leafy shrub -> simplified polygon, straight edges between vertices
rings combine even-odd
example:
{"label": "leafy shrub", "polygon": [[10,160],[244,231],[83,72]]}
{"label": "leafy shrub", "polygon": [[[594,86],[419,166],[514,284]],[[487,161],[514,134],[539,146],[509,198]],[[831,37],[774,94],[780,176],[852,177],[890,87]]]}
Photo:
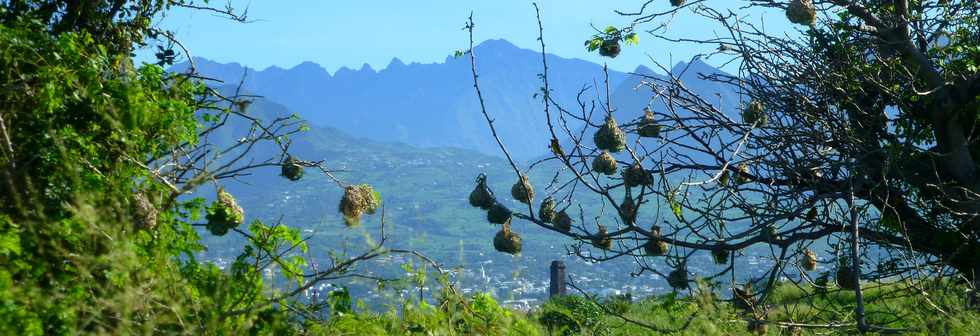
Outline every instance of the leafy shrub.
{"label": "leafy shrub", "polygon": [[581,296],[569,295],[554,297],[541,307],[539,320],[541,324],[552,330],[568,335],[575,333],[587,328],[592,328],[596,326],[602,318],[603,314],[602,309],[595,303]]}

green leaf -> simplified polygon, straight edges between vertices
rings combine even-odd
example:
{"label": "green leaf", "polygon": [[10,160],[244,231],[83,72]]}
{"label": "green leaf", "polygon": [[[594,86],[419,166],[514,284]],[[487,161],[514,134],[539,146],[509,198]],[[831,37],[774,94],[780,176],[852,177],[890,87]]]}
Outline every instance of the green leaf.
{"label": "green leaf", "polygon": [[635,33],[630,33],[624,38],[624,42],[628,45],[636,45],[639,43],[639,39],[637,34]]}

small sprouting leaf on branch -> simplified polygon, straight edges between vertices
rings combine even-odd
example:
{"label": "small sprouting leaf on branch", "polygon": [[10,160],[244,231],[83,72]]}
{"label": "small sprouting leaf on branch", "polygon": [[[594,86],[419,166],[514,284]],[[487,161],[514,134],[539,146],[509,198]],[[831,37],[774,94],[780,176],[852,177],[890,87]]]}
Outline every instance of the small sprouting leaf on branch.
{"label": "small sprouting leaf on branch", "polygon": [[623,39],[626,45],[637,45],[639,42],[639,38],[637,34],[635,33],[631,33],[626,35]]}

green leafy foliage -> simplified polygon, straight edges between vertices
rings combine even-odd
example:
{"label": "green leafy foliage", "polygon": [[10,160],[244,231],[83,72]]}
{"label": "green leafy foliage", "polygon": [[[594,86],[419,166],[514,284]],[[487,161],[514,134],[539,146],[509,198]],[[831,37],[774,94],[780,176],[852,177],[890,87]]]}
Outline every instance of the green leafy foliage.
{"label": "green leafy foliage", "polygon": [[[171,189],[144,166],[148,159],[169,153],[174,147],[196,143],[201,126],[194,113],[209,106],[200,98],[207,95],[204,84],[169,74],[157,65],[132,66],[127,49],[109,45],[85,30],[53,34],[40,22],[28,18],[0,23],[0,81],[5,90],[0,91],[0,116],[4,120],[3,148],[0,155],[0,334],[34,335],[49,334],[172,334],[187,333],[238,334],[248,330],[259,333],[285,333],[298,327],[282,305],[272,305],[259,265],[273,263],[298,282],[305,261],[285,248],[302,245],[295,230],[255,223],[249,228],[254,235],[227,271],[195,257],[203,248],[193,224],[206,214],[216,216],[216,207],[206,208],[204,199],[170,199]],[[141,206],[152,205],[156,225],[152,228],[137,228],[137,194],[146,196]],[[240,213],[223,211],[234,223],[242,222]]]}

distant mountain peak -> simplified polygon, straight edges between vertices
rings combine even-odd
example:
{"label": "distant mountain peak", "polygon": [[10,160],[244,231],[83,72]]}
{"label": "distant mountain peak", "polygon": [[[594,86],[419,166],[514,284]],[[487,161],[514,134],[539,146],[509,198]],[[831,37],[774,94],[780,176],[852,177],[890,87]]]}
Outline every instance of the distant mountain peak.
{"label": "distant mountain peak", "polygon": [[403,67],[407,66],[406,65],[403,61],[396,57],[394,57],[389,63],[386,68],[388,70],[395,69]]}
{"label": "distant mountain peak", "polygon": [[653,70],[649,68],[644,65],[638,65],[636,69],[632,71],[632,73],[642,75],[654,75],[656,74]]}
{"label": "distant mountain peak", "polygon": [[521,49],[509,41],[502,39],[489,39],[482,42],[475,46],[475,49],[505,50],[512,49]]}
{"label": "distant mountain peak", "polygon": [[720,70],[704,62],[701,57],[697,57],[688,62],[678,62],[671,70],[671,74],[679,75],[682,71],[687,75],[695,75],[699,73],[703,73],[707,74],[710,73],[719,72]]}
{"label": "distant mountain peak", "polygon": [[317,63],[316,63],[309,61],[305,61],[293,67],[292,70],[308,70],[325,71],[325,70],[322,66]]}

